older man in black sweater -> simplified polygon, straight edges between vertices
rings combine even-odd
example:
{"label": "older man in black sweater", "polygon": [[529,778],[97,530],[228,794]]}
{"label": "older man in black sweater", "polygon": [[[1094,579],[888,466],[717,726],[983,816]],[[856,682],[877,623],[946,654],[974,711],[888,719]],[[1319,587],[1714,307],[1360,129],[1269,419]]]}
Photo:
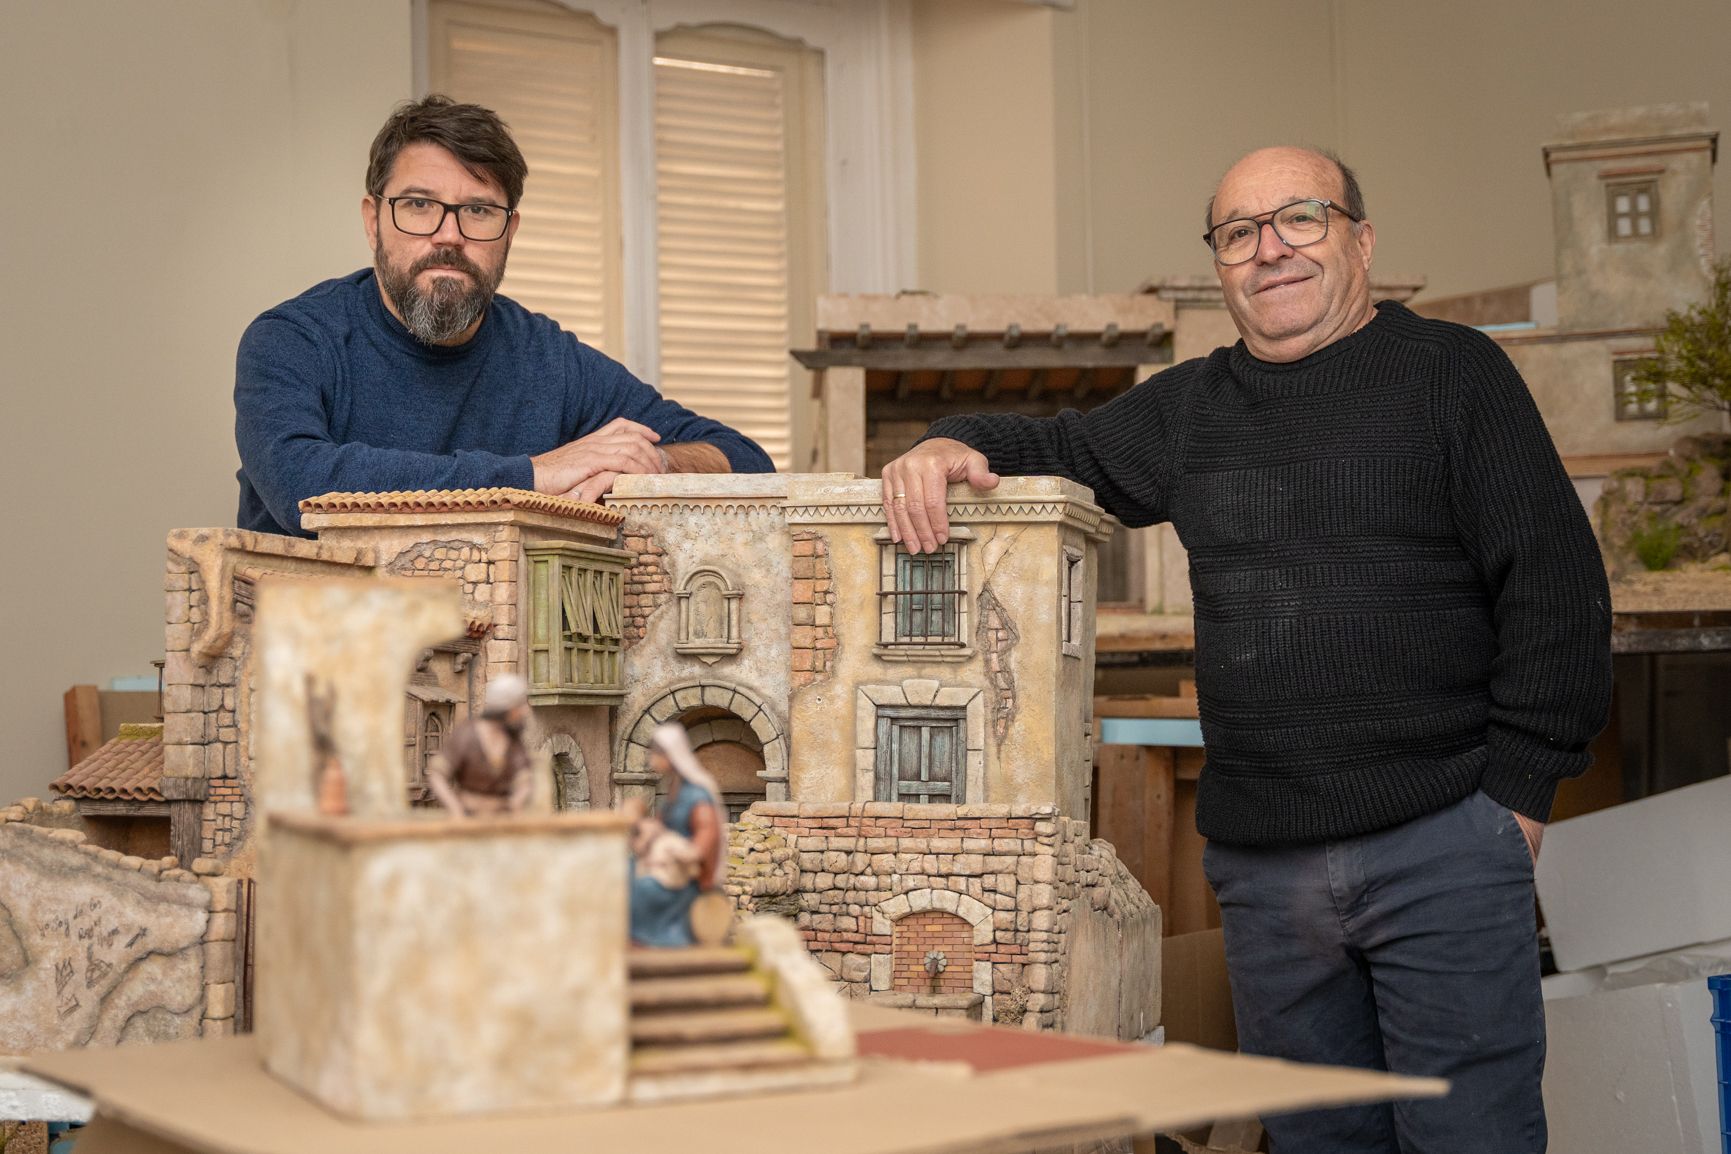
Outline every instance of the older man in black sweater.
{"label": "older man in black sweater", "polygon": [[1375,239],[1353,173],[1332,156],[1286,147],[1253,152],[1229,170],[1209,203],[1207,238],[1240,343],[1170,369],[1097,409],[1042,420],[1000,414],[946,419],[883,473],[891,533],[913,551],[946,541],[945,484],[991,488],[1000,474],[1060,474],[1092,487],[1102,505],[1132,527],[1170,520],[1189,551],[1196,620],[1197,682],[1208,759],[1199,786],[1197,825],[1209,841],[1205,869],[1220,899],[1241,1044],[1246,1052],[1451,1078],[1446,1099],[1310,1112],[1266,1120],[1277,1154],[1533,1154],[1547,1145],[1540,1089],[1545,1043],[1530,869],[1560,781],[1588,767],[1587,747],[1606,719],[1610,694],[1609,592],[1589,524],[1526,387],[1509,361],[1484,334],[1370,300],[1369,271]]}

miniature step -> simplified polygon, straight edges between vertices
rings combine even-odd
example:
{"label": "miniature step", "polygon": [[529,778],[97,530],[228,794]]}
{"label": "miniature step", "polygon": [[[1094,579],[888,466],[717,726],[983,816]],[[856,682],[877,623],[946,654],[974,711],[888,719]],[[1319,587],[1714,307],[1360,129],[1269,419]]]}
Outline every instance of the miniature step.
{"label": "miniature step", "polygon": [[632,1073],[627,1094],[629,1102],[640,1104],[681,1101],[730,1095],[760,1094],[844,1085],[855,1079],[856,1071],[852,1063],[809,1060],[792,1064],[739,1069],[718,1069],[679,1073]]}
{"label": "miniature step", "polygon": [[742,973],[751,970],[752,961],[749,952],[736,947],[689,947],[660,949],[637,947],[628,952],[628,969],[632,980],[712,973]]}
{"label": "miniature step", "polygon": [[697,1009],[768,1006],[770,996],[770,983],[766,976],[750,971],[739,973],[709,974],[633,980],[630,984],[630,1004],[633,1011],[656,1009]]}
{"label": "miniature step", "polygon": [[692,1010],[677,1010],[654,1012],[639,1012],[633,1015],[630,1025],[632,1042],[637,1046],[684,1044],[704,1044],[785,1036],[790,1026],[783,1012],[770,1008]]}
{"label": "miniature step", "polygon": [[806,1046],[790,1037],[785,1037],[696,1045],[640,1046],[634,1048],[629,1059],[632,1075],[671,1074],[718,1070],[734,1071],[811,1062],[811,1053]]}

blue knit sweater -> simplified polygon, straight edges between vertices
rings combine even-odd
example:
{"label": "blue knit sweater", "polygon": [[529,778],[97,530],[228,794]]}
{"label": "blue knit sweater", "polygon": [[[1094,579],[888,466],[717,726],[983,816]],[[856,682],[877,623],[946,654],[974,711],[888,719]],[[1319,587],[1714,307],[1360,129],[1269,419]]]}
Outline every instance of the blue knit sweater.
{"label": "blue knit sweater", "polygon": [[299,501],[328,492],[510,487],[533,489],[532,458],[623,416],[657,430],[665,443],[706,442],[721,450],[737,473],[774,470],[764,451],[745,436],[667,400],[621,365],[508,298],[497,295],[474,338],[459,347],[433,347],[418,342],[384,307],[371,269],[323,283],[261,315],[248,327],[239,345],[235,385],[236,439],[240,457],[238,527],[300,535]]}

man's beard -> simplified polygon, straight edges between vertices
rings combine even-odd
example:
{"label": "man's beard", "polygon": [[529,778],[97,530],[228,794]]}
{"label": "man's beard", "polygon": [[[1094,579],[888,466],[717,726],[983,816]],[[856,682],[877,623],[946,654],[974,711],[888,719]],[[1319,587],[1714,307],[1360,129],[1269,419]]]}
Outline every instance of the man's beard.
{"label": "man's beard", "polygon": [[[375,247],[375,269],[387,298],[393,303],[410,333],[423,343],[433,345],[446,344],[473,326],[485,313],[504,274],[503,258],[495,275],[490,276],[456,249],[436,249],[402,271],[389,263],[380,244]],[[417,276],[426,269],[443,267],[462,271],[470,276],[467,284],[454,277],[434,277],[430,288],[422,289]]]}

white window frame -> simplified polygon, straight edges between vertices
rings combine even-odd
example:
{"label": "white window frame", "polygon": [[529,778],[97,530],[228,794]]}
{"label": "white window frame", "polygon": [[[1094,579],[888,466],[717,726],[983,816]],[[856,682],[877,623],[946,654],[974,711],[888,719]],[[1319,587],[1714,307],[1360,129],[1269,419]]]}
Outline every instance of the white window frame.
{"label": "white window frame", "polygon": [[[625,330],[622,363],[647,382],[659,381],[659,357],[653,59],[658,34],[684,27],[742,25],[802,43],[824,54],[828,293],[890,293],[917,284],[911,20],[911,0],[551,0],[574,11],[590,14],[616,31],[618,39],[618,101]],[[416,93],[429,92],[427,0],[414,0],[412,28]],[[810,334],[794,334],[795,345]]]}

